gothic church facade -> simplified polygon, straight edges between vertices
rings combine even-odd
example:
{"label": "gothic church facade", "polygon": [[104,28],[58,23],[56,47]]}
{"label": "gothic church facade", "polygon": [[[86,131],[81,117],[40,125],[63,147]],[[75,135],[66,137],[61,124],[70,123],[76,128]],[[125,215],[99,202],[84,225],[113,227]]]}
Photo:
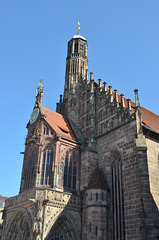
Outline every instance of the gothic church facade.
{"label": "gothic church facade", "polygon": [[107,87],[107,83],[98,79],[98,83],[94,81],[92,72],[88,75],[87,42],[85,38],[78,34],[73,37],[68,43],[64,92],[60,99],[55,112],[42,106],[43,91],[42,80],[37,88],[35,105],[27,126],[28,132],[26,140],[20,190],[19,195],[6,200],[3,227],[3,240],[23,239],[56,240],[91,240],[95,239],[104,240],[146,240],[159,239],[159,136],[159,116],[140,106],[137,88],[135,92],[135,102],[125,98],[123,94],[119,95],[116,89],[112,91],[112,86]]}

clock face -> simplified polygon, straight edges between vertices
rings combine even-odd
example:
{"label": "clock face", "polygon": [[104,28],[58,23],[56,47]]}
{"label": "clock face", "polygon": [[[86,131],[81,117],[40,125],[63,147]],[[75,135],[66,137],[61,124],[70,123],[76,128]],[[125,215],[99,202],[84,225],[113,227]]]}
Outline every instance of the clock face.
{"label": "clock face", "polygon": [[30,117],[30,123],[33,124],[36,120],[38,118],[39,112],[39,108],[35,108],[32,113]]}

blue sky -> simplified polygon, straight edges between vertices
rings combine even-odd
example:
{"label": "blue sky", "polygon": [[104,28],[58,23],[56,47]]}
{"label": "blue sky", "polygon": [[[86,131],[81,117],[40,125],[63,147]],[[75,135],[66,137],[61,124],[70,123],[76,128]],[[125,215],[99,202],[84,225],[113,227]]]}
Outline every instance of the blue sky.
{"label": "blue sky", "polygon": [[1,90],[0,99],[1,105],[0,130],[1,134],[0,143],[1,152],[0,163],[0,195],[11,197],[18,194],[19,190],[23,158],[20,152],[24,150],[24,144],[27,132],[26,126],[33,108],[35,100],[36,87],[39,83],[40,78],[43,77],[44,93],[43,105],[48,108],[54,110],[60,94],[64,91],[65,63],[67,48],[67,43],[77,31],[77,22],[80,21],[81,27],[80,34],[86,38],[88,42],[88,52],[89,72],[93,71],[95,82],[99,78],[118,90],[119,94],[123,93],[132,100],[134,101],[134,89],[139,88],[139,97],[141,105],[158,114],[159,114],[158,102],[159,80],[159,0],[111,0],[103,0],[95,1],[91,0],[79,1],[74,0],[68,1],[63,0],[59,1],[49,0],[29,0],[25,1],[17,0],[0,0],[0,78]]}

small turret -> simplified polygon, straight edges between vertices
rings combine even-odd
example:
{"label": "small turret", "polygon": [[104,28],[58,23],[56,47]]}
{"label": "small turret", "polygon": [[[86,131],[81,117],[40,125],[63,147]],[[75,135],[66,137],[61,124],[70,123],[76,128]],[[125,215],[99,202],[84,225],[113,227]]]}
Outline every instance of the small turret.
{"label": "small turret", "polygon": [[124,94],[119,95],[121,96],[121,107],[124,108],[125,108],[124,95]]}
{"label": "small turret", "polygon": [[116,107],[119,107],[119,103],[117,91],[119,90],[116,89],[114,90],[115,94],[115,101],[114,99]]}
{"label": "small turret", "polygon": [[[107,240],[107,232],[108,230],[106,224],[103,223],[107,221],[108,211],[108,207],[109,191],[107,185],[107,184],[99,167],[97,165],[91,176],[86,190],[84,200],[85,198],[84,205],[85,203],[84,209],[84,213],[87,217],[85,220],[86,223],[83,230],[84,234],[83,239],[95,239],[94,236],[96,236],[96,239],[100,239],[101,240],[105,239]],[[91,218],[88,216],[92,216]],[[102,221],[99,220],[102,219]]]}

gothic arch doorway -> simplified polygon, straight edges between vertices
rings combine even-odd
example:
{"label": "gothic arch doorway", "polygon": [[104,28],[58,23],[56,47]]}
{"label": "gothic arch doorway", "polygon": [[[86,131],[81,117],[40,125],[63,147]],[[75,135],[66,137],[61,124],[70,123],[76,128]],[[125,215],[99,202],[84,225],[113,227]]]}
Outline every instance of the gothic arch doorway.
{"label": "gothic arch doorway", "polygon": [[74,227],[65,215],[63,215],[59,218],[58,218],[52,227],[50,231],[45,239],[46,240],[77,240],[78,238],[76,234],[76,229],[75,231]]}
{"label": "gothic arch doorway", "polygon": [[6,240],[12,240],[10,239],[15,240],[28,240],[32,239],[31,237],[31,233],[30,229],[29,224],[25,216],[22,212],[19,212],[11,223],[8,230]]}

